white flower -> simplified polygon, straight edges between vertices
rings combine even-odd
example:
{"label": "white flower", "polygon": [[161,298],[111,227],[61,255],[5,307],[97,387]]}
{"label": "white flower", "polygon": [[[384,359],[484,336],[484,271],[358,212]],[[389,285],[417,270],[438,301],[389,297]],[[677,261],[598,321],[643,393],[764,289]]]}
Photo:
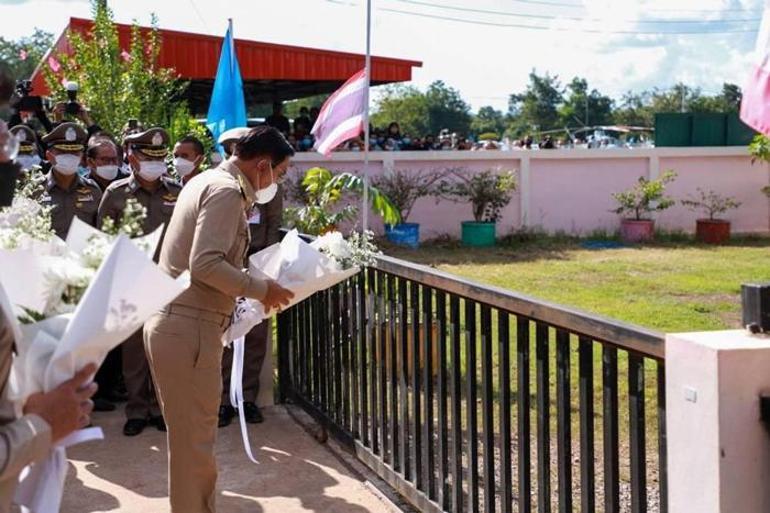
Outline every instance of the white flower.
{"label": "white flower", "polygon": [[374,264],[376,255],[381,254],[376,246],[373,242],[374,236],[371,231],[366,231],[363,235],[353,231],[347,240],[343,237],[341,233],[335,231],[326,234],[317,238],[311,245],[329,257],[337,263],[341,269],[349,269],[353,267],[370,266]]}
{"label": "white flower", "polygon": [[41,313],[47,317],[63,313],[72,312],[95,275],[95,270],[84,266],[78,257],[71,255],[61,257],[50,257],[45,259],[47,266],[43,278],[46,282],[48,291],[45,311]]}

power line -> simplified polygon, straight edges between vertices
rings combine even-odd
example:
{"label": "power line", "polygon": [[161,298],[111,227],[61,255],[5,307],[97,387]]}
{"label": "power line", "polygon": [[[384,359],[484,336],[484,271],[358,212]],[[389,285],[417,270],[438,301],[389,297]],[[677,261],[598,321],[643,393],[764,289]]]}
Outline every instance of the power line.
{"label": "power line", "polygon": [[[584,8],[583,4],[567,3],[554,1],[540,0],[509,0],[512,2],[523,4],[548,6],[555,7]],[[667,9],[661,8],[646,8],[645,11],[656,12],[681,12],[704,13],[720,13],[725,11],[722,9],[687,9],[671,8]],[[762,12],[762,9],[737,8],[731,8],[730,11],[735,12],[750,12],[758,14]]]}
{"label": "power line", "polygon": [[388,12],[405,15],[476,25],[550,31],[573,32],[604,34],[639,35],[692,35],[715,34],[742,33],[753,33],[757,32],[757,28],[751,29],[734,29],[726,30],[722,29],[707,31],[653,31],[621,30],[608,30],[577,28],[538,26],[519,23],[506,23],[492,22],[477,20],[471,20],[439,15],[429,14],[390,8],[379,8],[380,11]]}
{"label": "power line", "polygon": [[[507,11],[501,11],[463,7],[443,5],[416,0],[392,0],[400,3],[430,7],[440,9],[465,12],[525,18],[549,20],[557,20],[580,21],[603,22],[607,20],[595,18],[587,18],[563,16],[546,15],[515,13]],[[678,24],[695,23],[701,24],[706,23],[752,22],[759,22],[760,18],[741,19],[731,18],[733,19],[711,20],[647,20],[643,19],[635,20],[618,20],[616,21],[631,23],[674,23]]]}

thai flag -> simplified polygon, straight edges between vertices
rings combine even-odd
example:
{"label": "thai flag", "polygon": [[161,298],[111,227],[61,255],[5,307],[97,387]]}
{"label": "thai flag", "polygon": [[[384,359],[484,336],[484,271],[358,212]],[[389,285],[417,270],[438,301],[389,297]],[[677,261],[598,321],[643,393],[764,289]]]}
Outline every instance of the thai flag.
{"label": "thai flag", "polygon": [[366,89],[366,70],[364,69],[352,76],[341,88],[334,92],[324,104],[311,132],[315,138],[314,149],[327,157],[335,147],[348,140],[358,136],[364,130],[364,114],[368,95]]}
{"label": "thai flag", "polygon": [[766,1],[756,45],[754,69],[743,91],[740,116],[744,123],[765,135],[770,135],[770,1]]}

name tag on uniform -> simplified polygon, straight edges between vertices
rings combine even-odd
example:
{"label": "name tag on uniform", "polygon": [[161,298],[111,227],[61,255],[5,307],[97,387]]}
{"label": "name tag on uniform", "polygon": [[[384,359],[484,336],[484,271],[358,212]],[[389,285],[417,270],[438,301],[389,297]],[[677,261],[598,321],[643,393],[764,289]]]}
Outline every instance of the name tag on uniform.
{"label": "name tag on uniform", "polygon": [[248,219],[248,223],[251,224],[260,224],[261,220],[261,214],[259,210],[258,209],[254,209]]}
{"label": "name tag on uniform", "polygon": [[163,204],[163,206],[169,206],[174,207],[176,203],[176,201],[164,201]]}
{"label": "name tag on uniform", "polygon": [[93,195],[90,195],[90,194],[86,196],[79,196],[76,201],[80,203],[85,202],[90,202],[94,201],[94,199]]}

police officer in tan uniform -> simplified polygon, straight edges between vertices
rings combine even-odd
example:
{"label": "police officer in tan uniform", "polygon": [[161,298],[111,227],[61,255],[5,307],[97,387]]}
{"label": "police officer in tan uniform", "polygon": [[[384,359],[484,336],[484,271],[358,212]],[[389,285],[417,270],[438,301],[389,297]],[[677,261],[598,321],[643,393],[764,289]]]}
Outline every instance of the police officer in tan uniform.
{"label": "police officer in tan uniform", "polygon": [[[168,226],[181,188],[177,182],[164,175],[166,171],[165,159],[168,153],[169,136],[163,128],[152,128],[129,136],[125,140],[129,149],[128,159],[133,171],[131,176],[114,182],[106,190],[99,209],[99,226],[106,217],[119,221],[129,198],[135,198],[148,212],[142,226],[143,232],[149,234],[162,225]],[[148,362],[144,350],[142,330],[140,329],[122,344],[123,373],[128,395],[126,407],[126,421],[123,432],[127,436],[137,436],[151,423],[164,432],[166,428],[156,397]]]}
{"label": "police officer in tan uniform", "polygon": [[[263,414],[256,403],[259,393],[259,380],[262,368],[267,352],[270,323],[264,322],[255,326],[245,337],[242,387],[244,401],[243,412],[246,422],[254,424],[263,422]],[[283,210],[283,192],[280,185],[274,199],[265,204],[256,204],[248,215],[250,242],[245,267],[248,267],[248,257],[280,241],[280,232]],[[233,353],[232,348],[225,348],[222,361],[222,371],[223,383],[222,404],[219,411],[219,427],[224,427],[230,424],[236,412],[230,401],[230,382]]]}
{"label": "police officer in tan uniform", "polygon": [[35,197],[42,205],[52,207],[52,228],[60,238],[65,239],[72,221],[75,216],[91,226],[96,226],[97,212],[102,194],[100,189],[92,180],[79,176],[78,171],[83,155],[87,134],[79,124],[66,122],[59,125],[41,140],[47,146],[46,157],[51,165],[51,171],[37,179],[41,186]]}
{"label": "police officer in tan uniform", "polygon": [[33,129],[25,125],[16,125],[10,129],[10,133],[14,134],[19,142],[19,147],[18,154],[15,162],[19,165],[22,172],[22,176],[26,176],[32,170],[39,166],[41,162],[39,145],[37,136]]}
{"label": "police officer in tan uniform", "polygon": [[276,180],[285,173],[294,152],[280,133],[273,128],[261,126],[253,129],[236,143],[235,154],[216,168],[207,171],[189,182],[182,191],[165,237],[159,266],[173,278],[188,270],[192,284],[177,299],[149,320],[144,326],[145,344],[168,428],[169,490],[172,513],[215,513],[215,492],[217,473],[214,449],[222,383],[221,377],[222,337],[229,324],[237,296],[259,299],[269,308],[288,304],[292,294],[275,283],[250,276],[242,269],[249,242],[247,214],[255,201],[265,203],[271,200],[277,189]]}

